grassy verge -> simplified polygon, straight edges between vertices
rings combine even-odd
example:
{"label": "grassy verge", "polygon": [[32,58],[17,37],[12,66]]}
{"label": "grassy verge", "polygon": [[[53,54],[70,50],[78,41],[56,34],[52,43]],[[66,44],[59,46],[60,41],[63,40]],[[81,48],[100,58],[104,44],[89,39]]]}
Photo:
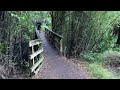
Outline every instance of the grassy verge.
{"label": "grassy verge", "polygon": [[[113,54],[113,56],[118,55],[114,53],[116,52],[111,52],[113,53],[109,52],[106,54],[88,52],[86,53],[81,54],[81,57],[82,59],[87,61],[88,63],[88,71],[90,74],[92,79],[120,79],[120,77],[118,77],[114,71],[113,72],[111,68],[110,71],[107,67],[106,69],[106,64],[104,64],[109,62],[109,58],[107,58],[107,61],[104,56],[107,56],[108,53],[108,56],[112,56]],[[112,61],[115,62],[115,61],[116,60]]]}
{"label": "grassy verge", "polygon": [[108,70],[101,65],[102,64],[96,63],[91,63],[93,64],[89,64],[88,69],[90,73],[90,74],[92,77],[92,79],[115,79],[114,75]]}

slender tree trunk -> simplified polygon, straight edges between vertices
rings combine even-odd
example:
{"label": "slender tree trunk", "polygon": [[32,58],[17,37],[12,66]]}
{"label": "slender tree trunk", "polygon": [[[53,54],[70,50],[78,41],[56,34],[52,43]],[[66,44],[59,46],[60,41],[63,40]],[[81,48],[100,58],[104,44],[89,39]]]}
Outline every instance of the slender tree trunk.
{"label": "slender tree trunk", "polygon": [[118,43],[115,43],[120,45],[120,27],[119,30],[117,42]]}

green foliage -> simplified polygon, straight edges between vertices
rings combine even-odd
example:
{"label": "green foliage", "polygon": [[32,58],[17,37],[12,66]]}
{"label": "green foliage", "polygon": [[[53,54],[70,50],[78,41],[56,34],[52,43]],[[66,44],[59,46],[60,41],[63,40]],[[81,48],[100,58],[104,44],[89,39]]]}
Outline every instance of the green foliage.
{"label": "green foliage", "polygon": [[90,62],[89,66],[88,68],[90,72],[92,77],[94,78],[101,79],[112,79],[119,78],[119,77],[115,75],[117,74],[113,74],[117,72],[113,71],[113,72],[109,70],[105,67],[103,65],[107,66],[107,68],[109,64],[111,66],[112,64],[112,68],[115,68],[115,70],[117,66],[118,68],[120,61],[120,52],[116,51],[109,50],[107,51],[106,51],[102,53],[94,53],[90,51],[87,51],[80,54],[80,58],[81,58],[89,62]]}
{"label": "green foliage", "polygon": [[91,63],[95,62],[99,62],[103,61],[103,55],[100,53],[94,53],[90,51],[85,51],[87,52],[83,52],[80,54],[80,58],[84,59]]}
{"label": "green foliage", "polygon": [[120,52],[120,45],[115,45],[112,49],[113,51],[117,51]]}
{"label": "green foliage", "polygon": [[106,69],[101,65],[100,65],[97,63],[93,63],[91,64],[90,64],[88,68],[92,76],[92,78],[97,79],[115,79],[115,77],[111,72]]}
{"label": "green foliage", "polygon": [[99,52],[101,53],[114,47],[115,44],[117,40],[117,37],[114,35],[113,34],[115,30],[114,29],[116,24],[119,23],[120,19],[120,11],[64,11],[66,12],[60,11],[54,11],[52,12],[53,26],[53,30],[54,28],[57,33],[64,35],[64,47],[67,47],[67,51],[70,56],[72,55],[74,56],[78,55],[82,52],[88,50],[95,52]]}
{"label": "green foliage", "polygon": [[2,43],[0,43],[0,49],[3,49],[4,48],[4,44]]}
{"label": "green foliage", "polygon": [[6,52],[7,45],[5,41],[4,43],[0,43],[0,53],[5,54]]}
{"label": "green foliage", "polygon": [[[13,19],[17,19],[12,21],[17,25],[12,26],[15,28],[15,32],[16,31],[22,28],[23,29],[27,30],[29,32],[27,33],[34,32],[33,29],[34,31],[34,23],[36,20],[40,20],[43,21],[42,24],[45,25],[44,19],[45,20],[49,21],[48,24],[50,28],[51,26],[50,27],[51,21],[50,23],[51,18],[49,12],[50,11],[9,11],[8,13],[10,14]],[[31,37],[29,33],[29,36],[26,37]],[[42,29],[44,29],[43,26]]]}

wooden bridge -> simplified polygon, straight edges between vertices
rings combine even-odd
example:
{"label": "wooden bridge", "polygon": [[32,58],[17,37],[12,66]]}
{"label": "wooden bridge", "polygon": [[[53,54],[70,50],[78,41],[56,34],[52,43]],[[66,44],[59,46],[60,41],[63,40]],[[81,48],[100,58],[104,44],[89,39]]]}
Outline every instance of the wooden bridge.
{"label": "wooden bridge", "polygon": [[[79,65],[75,63],[70,59],[68,59],[63,55],[61,55],[60,48],[59,50],[56,48],[54,47],[56,47],[54,43],[56,42],[54,41],[53,45],[49,38],[48,39],[45,33],[47,32],[48,34],[48,32],[51,33],[48,30],[45,32],[42,31],[39,35],[41,37],[42,41],[42,45],[44,49],[44,59],[42,63],[43,63],[42,66],[42,67],[37,74],[38,75],[35,75],[31,78],[36,79],[84,79],[89,78],[86,73],[87,73],[83,68],[83,64]],[[61,47],[57,47],[59,48]],[[51,34],[52,36],[52,33]]]}
{"label": "wooden bridge", "polygon": [[[42,41],[40,35],[40,31],[35,28],[35,32],[37,36],[38,39],[33,40],[29,41],[29,49],[31,53],[30,53],[29,57],[29,61],[27,66],[29,69],[28,70],[32,73],[37,74],[41,67],[42,67],[43,59],[44,61],[44,56],[43,52],[44,52],[42,44]],[[60,35],[56,33],[51,30],[50,31],[47,27],[43,27],[45,28],[45,35],[46,37],[52,45],[56,48],[60,55],[61,54],[62,56],[63,52],[63,37]],[[37,46],[37,50],[36,48]]]}
{"label": "wooden bridge", "polygon": [[29,41],[29,49],[30,53],[29,56],[28,69],[29,72],[34,74],[33,78],[38,79],[42,78],[43,79],[85,79],[89,78],[87,73],[81,66],[77,66],[79,65],[72,62],[72,61],[67,59],[64,57],[63,42],[63,37],[60,35],[56,33],[51,30],[50,30],[46,27],[44,27],[45,31],[46,32],[41,32],[35,28],[35,31],[37,38],[33,40]]}
{"label": "wooden bridge", "polygon": [[51,30],[49,30],[46,26],[45,28],[45,35],[52,45],[59,51],[62,56],[63,54],[63,37],[60,35],[56,33]]}

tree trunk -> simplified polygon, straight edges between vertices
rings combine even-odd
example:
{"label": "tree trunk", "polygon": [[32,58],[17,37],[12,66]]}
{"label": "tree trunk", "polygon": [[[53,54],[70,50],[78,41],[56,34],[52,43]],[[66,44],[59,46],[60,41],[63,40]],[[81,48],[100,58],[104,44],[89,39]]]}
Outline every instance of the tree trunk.
{"label": "tree trunk", "polygon": [[118,43],[115,43],[120,45],[120,27],[119,30],[117,42]]}

